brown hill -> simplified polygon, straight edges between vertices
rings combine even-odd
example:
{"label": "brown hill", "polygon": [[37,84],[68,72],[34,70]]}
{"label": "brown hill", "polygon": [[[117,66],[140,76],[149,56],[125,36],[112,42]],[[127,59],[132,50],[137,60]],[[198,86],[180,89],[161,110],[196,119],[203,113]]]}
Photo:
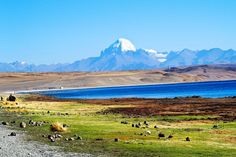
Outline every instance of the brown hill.
{"label": "brown hill", "polygon": [[182,67],[174,68],[153,70],[135,71],[106,72],[76,72],[54,73],[0,73],[0,91],[17,91],[22,90],[45,89],[56,89],[61,87],[68,88],[90,87],[103,86],[112,86],[129,85],[152,84],[172,83],[183,82],[209,81],[228,80],[236,80],[236,65],[201,65],[199,66]]}

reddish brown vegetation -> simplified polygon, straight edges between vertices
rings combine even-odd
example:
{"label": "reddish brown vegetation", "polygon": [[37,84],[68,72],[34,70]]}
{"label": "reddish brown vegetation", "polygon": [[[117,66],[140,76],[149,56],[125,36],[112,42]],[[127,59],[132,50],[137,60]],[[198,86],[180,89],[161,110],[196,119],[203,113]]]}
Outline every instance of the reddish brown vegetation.
{"label": "reddish brown vegetation", "polygon": [[95,104],[106,105],[130,105],[128,108],[127,106],[121,107],[117,107],[108,109],[103,113],[119,113],[127,115],[139,115],[143,116],[162,115],[160,116],[169,115],[211,115],[222,116],[223,119],[228,120],[236,120],[236,98],[220,98],[216,99],[212,98],[187,98],[165,99],[149,99],[125,98],[123,99],[119,99],[97,100],[80,100],[79,102]]}
{"label": "reddish brown vegetation", "polygon": [[103,114],[110,113],[118,113],[131,116],[153,116],[157,115],[161,116],[170,115],[211,115],[221,116],[222,117],[217,119],[222,120],[231,121],[236,120],[236,98],[185,98],[163,99],[151,99],[131,98],[109,99],[91,99],[93,100],[80,99],[74,100],[58,99],[51,97],[36,95],[27,97],[27,101],[37,101],[72,102],[92,104],[103,105],[110,105],[114,106],[102,112]]}
{"label": "reddish brown vegetation", "polygon": [[40,95],[35,94],[31,94],[25,97],[24,98],[25,101],[38,101],[53,102],[63,102],[70,101],[72,100],[58,99],[53,97]]}

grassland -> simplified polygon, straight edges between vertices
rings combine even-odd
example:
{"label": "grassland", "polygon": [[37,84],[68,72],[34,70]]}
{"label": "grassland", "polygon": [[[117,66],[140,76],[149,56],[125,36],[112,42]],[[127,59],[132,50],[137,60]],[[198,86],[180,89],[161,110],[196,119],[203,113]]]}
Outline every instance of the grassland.
{"label": "grassland", "polygon": [[[223,100],[215,99],[201,99],[202,105],[189,104],[191,99],[167,100],[132,100],[88,100],[59,100],[37,96],[22,96],[18,98],[17,103],[5,101],[1,102],[1,111],[0,117],[2,121],[8,121],[13,128],[27,131],[28,135],[28,140],[35,140],[46,144],[60,146],[66,151],[82,152],[94,154],[96,156],[135,156],[140,157],[144,156],[179,157],[200,156],[204,157],[209,156],[219,157],[226,156],[236,156],[236,122],[234,118],[236,99],[227,99]],[[53,134],[50,129],[50,125],[55,122],[69,125],[68,131],[60,133],[64,138],[52,142],[47,138],[41,136]],[[25,129],[19,128],[19,123],[23,121],[28,123],[28,120],[48,122],[41,126],[27,126]],[[215,112],[203,112],[204,103],[209,105],[205,105],[205,109],[211,110],[208,106],[218,103]],[[164,102],[172,103],[172,107],[167,105],[169,113],[165,112],[165,108],[160,107]],[[141,123],[141,128],[132,127],[132,124],[137,124]],[[150,113],[155,108],[159,108],[160,112]],[[178,106],[174,102],[180,102],[182,105],[184,101],[185,106]],[[158,138],[158,133],[163,133],[165,137]],[[76,140],[67,141],[64,139],[74,137]],[[148,110],[147,114],[143,115],[139,112]],[[146,108],[145,103],[154,104]],[[77,140],[78,135],[82,137],[82,140]],[[128,124],[121,124],[122,121],[128,122]],[[144,120],[148,122],[148,126],[144,124]],[[186,137],[190,137],[190,141],[186,141]],[[167,138],[170,134],[174,138]],[[195,114],[191,112],[194,108]],[[118,142],[113,141],[117,138]]]}

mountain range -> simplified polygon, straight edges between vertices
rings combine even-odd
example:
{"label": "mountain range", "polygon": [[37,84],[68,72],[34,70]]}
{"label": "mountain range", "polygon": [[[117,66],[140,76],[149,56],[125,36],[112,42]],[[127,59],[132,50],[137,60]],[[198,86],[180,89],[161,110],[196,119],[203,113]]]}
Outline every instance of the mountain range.
{"label": "mountain range", "polygon": [[70,64],[58,64],[46,65],[44,64],[40,65],[28,64],[24,62],[0,63],[0,72],[62,72],[85,71],[91,72],[98,71],[113,71],[136,70],[141,70],[163,68],[170,67],[189,66],[194,65],[217,64],[232,64],[236,63],[236,51],[231,49],[227,50],[223,50],[218,48],[214,48],[209,50],[200,50],[192,51],[194,50],[185,49],[181,51],[161,52],[151,49],[137,49],[128,39],[120,38],[108,47],[102,51],[98,57],[92,57],[85,59],[76,61]]}

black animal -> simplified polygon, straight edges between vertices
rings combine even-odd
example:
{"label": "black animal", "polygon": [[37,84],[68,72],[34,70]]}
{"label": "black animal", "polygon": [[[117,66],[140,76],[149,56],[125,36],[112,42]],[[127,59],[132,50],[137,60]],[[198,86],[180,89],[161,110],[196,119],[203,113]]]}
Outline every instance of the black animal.
{"label": "black animal", "polygon": [[190,138],[188,137],[186,137],[186,141],[190,141]]}
{"label": "black animal", "polygon": [[16,101],[16,97],[11,94],[10,95],[7,99],[8,101],[12,101],[12,102]]}
{"label": "black animal", "polygon": [[159,133],[158,136],[159,138],[164,137],[166,136],[162,133]]}

